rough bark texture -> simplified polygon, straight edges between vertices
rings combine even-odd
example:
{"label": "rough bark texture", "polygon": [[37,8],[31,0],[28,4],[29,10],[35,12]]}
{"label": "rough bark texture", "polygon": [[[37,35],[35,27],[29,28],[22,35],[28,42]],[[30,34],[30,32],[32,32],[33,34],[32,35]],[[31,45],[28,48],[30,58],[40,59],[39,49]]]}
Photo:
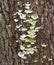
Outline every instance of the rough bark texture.
{"label": "rough bark texture", "polygon": [[[0,65],[37,65],[35,64],[40,65],[54,65],[54,0],[24,0],[24,2],[29,1],[31,2],[32,6],[31,6],[35,13],[37,12],[39,16],[39,24],[37,25],[41,25],[43,28],[44,29],[40,30],[40,32],[38,36],[37,41],[38,50],[39,50],[36,56],[38,57],[35,57],[39,60],[38,61],[37,63],[33,63],[32,64],[31,59],[28,64],[22,63],[24,61],[21,61],[17,55],[18,49],[18,44],[14,41],[16,40],[15,35],[15,29],[14,31],[15,27],[15,24],[13,19],[13,15],[14,11],[16,8],[16,4],[14,3],[18,0],[0,0]],[[42,48],[41,45],[43,43],[44,43],[48,45],[46,48]],[[47,60],[50,58],[52,58],[52,60],[50,61]],[[44,55],[46,55],[46,58],[43,58]]]}
{"label": "rough bark texture", "polygon": [[[36,13],[37,12],[39,16],[39,21],[41,26],[43,26],[43,30],[40,31],[40,34],[38,38],[41,38],[39,40],[41,41],[37,43],[39,43],[39,45],[43,43],[45,43],[49,46],[45,49],[44,48],[42,52],[41,49],[42,49],[41,46],[39,47],[40,51],[39,54],[40,54],[39,58],[40,56],[40,64],[43,65],[41,64],[45,65],[49,64],[48,65],[52,64],[50,65],[53,65],[54,63],[53,64],[54,59],[54,52],[53,53],[54,49],[54,46],[53,48],[54,44],[54,1],[53,0],[49,1],[51,0],[37,0],[33,3],[36,4],[35,9]],[[44,60],[44,62],[42,64],[41,58],[44,59],[42,58],[44,54],[45,55],[48,57]],[[47,61],[47,58],[52,58],[53,60],[50,62]],[[33,8],[34,8],[34,7],[33,6]]]}

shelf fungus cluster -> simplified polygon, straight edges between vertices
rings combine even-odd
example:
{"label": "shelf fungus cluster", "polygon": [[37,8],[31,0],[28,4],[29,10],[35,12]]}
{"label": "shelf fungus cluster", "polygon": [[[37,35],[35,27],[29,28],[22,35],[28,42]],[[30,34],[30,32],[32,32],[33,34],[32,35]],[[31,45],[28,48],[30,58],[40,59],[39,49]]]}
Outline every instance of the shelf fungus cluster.
{"label": "shelf fungus cluster", "polygon": [[27,56],[31,55],[37,52],[37,48],[35,44],[36,44],[36,40],[37,32],[39,32],[39,29],[42,27],[37,27],[36,25],[38,21],[38,15],[33,13],[33,10],[31,8],[31,4],[29,2],[23,3],[22,4],[20,0],[17,4],[18,5],[18,9],[17,10],[14,14],[14,16],[16,16],[18,17],[14,19],[14,20],[16,24],[16,29],[19,33],[18,34],[19,36],[17,40],[16,39],[16,44],[18,42],[20,47],[20,51],[19,49],[18,55],[20,58],[25,59],[27,58]]}

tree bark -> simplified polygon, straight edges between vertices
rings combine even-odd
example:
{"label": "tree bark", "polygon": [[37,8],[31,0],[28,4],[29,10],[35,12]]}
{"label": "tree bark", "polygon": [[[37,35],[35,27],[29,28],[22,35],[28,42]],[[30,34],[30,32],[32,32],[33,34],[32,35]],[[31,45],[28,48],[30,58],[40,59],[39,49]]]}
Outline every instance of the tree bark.
{"label": "tree bark", "polygon": [[14,0],[9,1],[11,0],[0,0],[0,65],[18,65],[18,60],[17,59],[18,57],[15,49],[16,45],[15,43],[15,39],[14,32],[15,34],[14,29],[15,29],[14,26],[15,26],[13,18],[14,6]]}
{"label": "tree bark", "polygon": [[[37,12],[39,16],[39,23],[43,28],[42,30],[41,29],[39,34],[38,39],[39,42],[38,43],[39,43],[39,49],[40,51],[39,51],[39,56],[40,57],[39,60],[41,61],[38,63],[42,65],[43,64],[43,65],[47,65],[48,64],[48,65],[53,65],[54,64],[54,1],[53,0],[50,1],[50,0],[35,0],[33,1],[31,0],[33,5],[32,5],[32,8],[33,8],[34,12]],[[42,43],[46,43],[48,45],[46,49],[42,49],[41,45]],[[44,53],[47,56],[47,59],[45,59],[45,61],[44,60],[42,64],[41,58],[44,59],[42,58]],[[46,61],[48,58],[52,58],[52,61],[49,62],[48,61]],[[41,50],[43,50],[43,52]],[[33,3],[35,3],[33,4]],[[34,4],[36,4],[34,5]],[[35,5],[36,5],[36,6]],[[40,38],[40,39],[39,39]],[[40,41],[39,40],[40,40]]]}
{"label": "tree bark", "polygon": [[[39,17],[39,21],[38,25],[40,26],[40,24],[43,28],[44,29],[40,30],[40,32],[37,38],[37,40],[38,52],[36,56],[38,57],[35,57],[39,60],[38,61],[37,63],[32,63],[30,59],[30,63],[26,64],[29,65],[37,65],[35,64],[40,65],[54,65],[54,0],[24,0],[25,3],[27,1],[31,2],[32,6],[31,7],[34,11],[34,13],[37,13]],[[14,41],[16,41],[15,32],[15,28],[14,17],[13,16],[15,8],[16,9],[15,5],[16,6],[15,2],[18,0],[0,0],[0,65],[21,65],[20,62],[21,61],[19,57],[17,56],[18,50],[18,44]],[[46,48],[42,48],[41,45],[42,44],[44,43],[48,46]],[[46,58],[43,58],[43,57],[45,54]],[[52,59],[50,62],[49,59]],[[22,65],[24,64],[25,65],[23,62]]]}

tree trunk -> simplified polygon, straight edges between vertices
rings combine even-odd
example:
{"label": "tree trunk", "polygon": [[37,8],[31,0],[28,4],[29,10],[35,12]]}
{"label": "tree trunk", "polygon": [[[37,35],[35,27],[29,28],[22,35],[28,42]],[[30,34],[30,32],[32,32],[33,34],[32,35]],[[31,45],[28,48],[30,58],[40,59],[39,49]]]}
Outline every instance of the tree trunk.
{"label": "tree trunk", "polygon": [[17,59],[18,57],[16,51],[16,47],[17,45],[15,43],[15,39],[14,32],[15,34],[14,29],[15,29],[14,26],[15,26],[13,18],[14,8],[14,0],[0,0],[0,65],[18,65],[18,60]]}
{"label": "tree trunk", "polygon": [[[35,57],[39,60],[38,61],[37,63],[33,63],[32,64],[31,59],[29,64],[25,64],[28,65],[37,65],[35,64],[40,65],[54,65],[54,0],[24,0],[24,2],[28,1],[31,2],[32,6],[31,6],[34,11],[34,13],[37,13],[39,17],[39,24],[38,25],[43,27],[42,31],[41,29],[39,34],[37,40],[38,51],[39,50],[36,56],[38,57]],[[14,12],[15,8],[16,10],[15,5],[16,7],[15,1],[18,1],[16,0],[0,0],[0,65],[18,65],[23,65],[24,63],[24,60],[22,64],[21,64],[20,64],[20,60],[21,61],[17,55],[18,51],[18,44],[14,41],[16,40],[15,33],[15,24],[13,19],[15,18],[13,16]],[[44,43],[48,46],[46,48],[42,48],[41,45],[42,44]],[[45,56],[47,58],[42,58]]]}
{"label": "tree trunk", "polygon": [[[32,5],[32,8],[33,8],[34,12],[37,12],[39,16],[39,25],[41,25],[43,28],[42,30],[40,30],[39,36],[38,36],[38,43],[39,43],[39,59],[40,60],[39,63],[41,65],[43,64],[43,65],[53,65],[54,64],[54,0],[52,0],[50,1],[50,0],[35,0],[33,1],[31,0],[33,5]],[[45,43],[47,45],[47,48],[46,49],[44,49],[41,47],[41,44]],[[46,59],[43,59],[43,55],[46,55],[47,57]],[[51,58],[51,61],[48,61],[49,58]],[[35,3],[33,4],[33,3]],[[34,5],[35,4],[35,5]],[[43,50],[43,51],[42,51]]]}

